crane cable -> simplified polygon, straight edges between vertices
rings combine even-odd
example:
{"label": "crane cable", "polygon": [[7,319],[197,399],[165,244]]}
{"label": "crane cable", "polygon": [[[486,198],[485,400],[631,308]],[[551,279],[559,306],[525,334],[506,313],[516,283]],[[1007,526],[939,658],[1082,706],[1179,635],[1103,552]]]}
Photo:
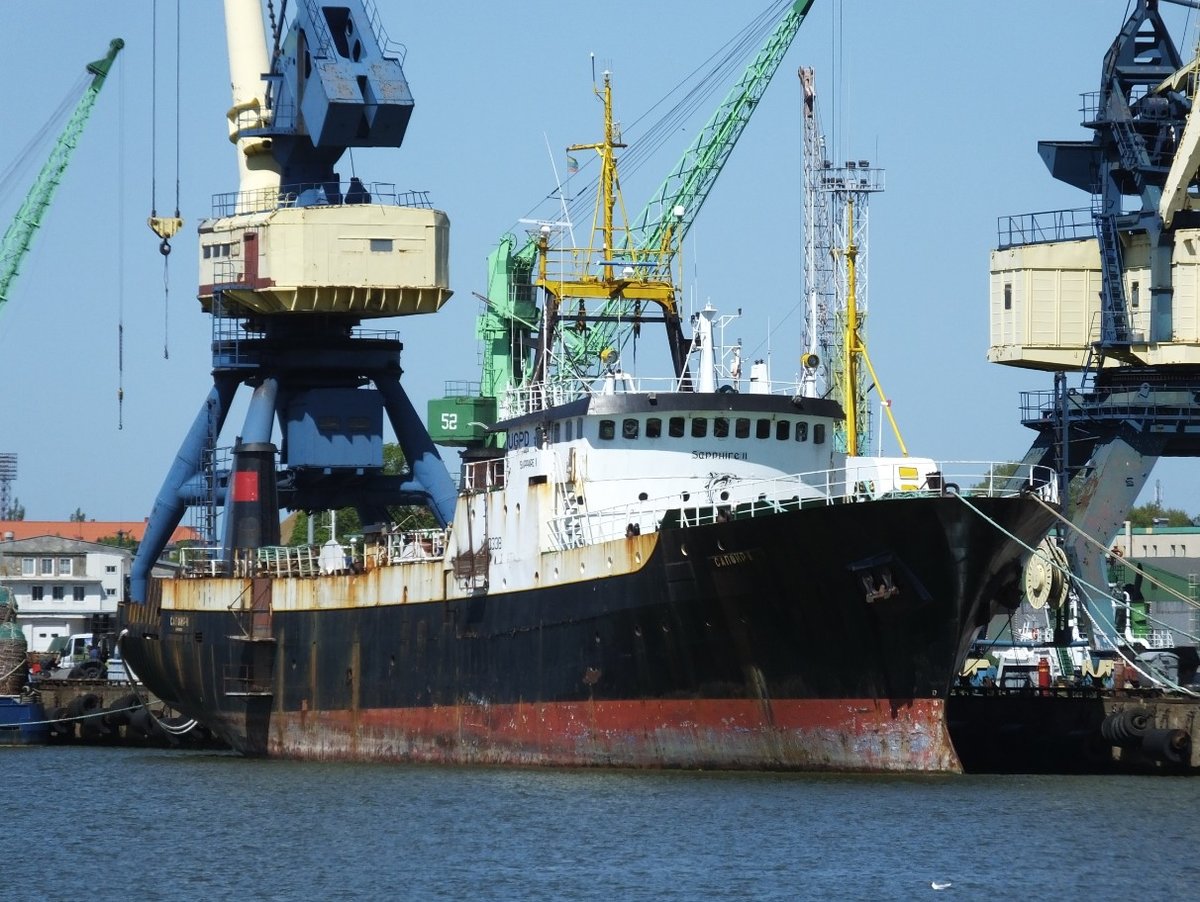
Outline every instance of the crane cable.
{"label": "crane cable", "polygon": [[169,256],[171,252],[170,239],[183,227],[180,212],[180,89],[181,11],[180,0],[176,0],[175,89],[175,212],[173,217],[159,217],[157,213],[157,143],[158,29],[158,0],[154,0],[152,11],[152,98],[151,108],[152,128],[152,157],[151,176],[152,210],[147,225],[162,239],[158,249],[163,257],[164,319],[164,333],[163,358],[169,360]]}
{"label": "crane cable", "polygon": [[123,224],[125,220],[124,202],[126,177],[125,172],[126,129],[125,125],[126,91],[123,66],[118,70],[119,90],[117,151],[118,167],[117,227],[117,267],[118,321],[117,328],[118,386],[117,390],[118,410],[118,431],[123,430],[124,368],[123,337],[124,327],[125,259],[125,249]]}

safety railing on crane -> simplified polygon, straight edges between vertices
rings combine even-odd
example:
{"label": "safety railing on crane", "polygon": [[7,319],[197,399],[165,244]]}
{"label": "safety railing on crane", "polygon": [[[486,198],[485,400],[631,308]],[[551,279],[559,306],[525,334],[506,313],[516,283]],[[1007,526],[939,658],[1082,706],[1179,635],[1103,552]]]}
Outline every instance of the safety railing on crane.
{"label": "safety railing on crane", "polygon": [[381,182],[363,183],[353,178],[350,182],[311,183],[292,186],[286,191],[262,189],[214,194],[212,201],[212,214],[215,219],[234,215],[261,214],[287,208],[371,204],[427,209],[433,208],[428,191],[418,190],[398,191],[394,183]]}
{"label": "safety railing on crane", "polygon": [[1085,240],[1095,237],[1093,214],[1091,208],[1075,208],[1002,216],[997,219],[997,247],[1002,250],[1015,246],[1073,240]]}

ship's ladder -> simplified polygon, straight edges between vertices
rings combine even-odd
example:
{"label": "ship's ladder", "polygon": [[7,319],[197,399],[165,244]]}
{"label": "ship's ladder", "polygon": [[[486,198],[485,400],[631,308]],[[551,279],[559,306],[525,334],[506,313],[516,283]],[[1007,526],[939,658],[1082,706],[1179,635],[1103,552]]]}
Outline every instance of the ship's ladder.
{"label": "ship's ladder", "polygon": [[1071,654],[1070,649],[1064,646],[1055,646],[1061,675],[1068,680],[1073,678],[1075,674],[1075,666]]}
{"label": "ship's ladder", "polygon": [[224,664],[222,686],[224,695],[239,697],[268,697],[274,694],[272,689],[276,644],[272,629],[271,594],[271,578],[255,577],[250,581],[248,605],[246,591],[241,593],[230,608],[238,622],[239,632],[230,635],[230,659]]}
{"label": "ship's ladder", "polygon": [[567,482],[556,482],[556,505],[564,513],[556,519],[560,527],[559,540],[564,548],[583,547],[587,542],[587,538],[582,510],[575,486],[574,480]]}

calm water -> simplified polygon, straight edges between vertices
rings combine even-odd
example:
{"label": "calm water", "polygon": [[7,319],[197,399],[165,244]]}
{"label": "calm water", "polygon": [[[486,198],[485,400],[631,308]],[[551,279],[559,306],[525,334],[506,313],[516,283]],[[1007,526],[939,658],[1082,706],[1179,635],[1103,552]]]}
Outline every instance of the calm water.
{"label": "calm water", "polygon": [[[224,754],[113,749],[0,749],[9,854],[0,871],[0,898],[7,899],[604,899],[841,899],[1018,900],[1041,898],[1198,898],[1200,863],[1195,840],[1200,778],[943,777],[919,778],[517,770],[311,764],[247,760]],[[936,892],[930,882],[950,881],[953,886]]]}

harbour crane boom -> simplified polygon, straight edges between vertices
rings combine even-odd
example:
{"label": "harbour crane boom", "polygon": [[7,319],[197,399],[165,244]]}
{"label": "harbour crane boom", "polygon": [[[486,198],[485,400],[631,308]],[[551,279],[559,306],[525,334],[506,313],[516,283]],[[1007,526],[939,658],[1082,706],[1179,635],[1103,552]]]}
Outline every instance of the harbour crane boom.
{"label": "harbour crane boom", "polygon": [[[814,0],[795,0],[722,102],[637,218],[635,225],[624,228],[624,247],[616,247],[611,256],[626,258],[641,279],[670,284],[672,267],[679,248],[811,7]],[[471,445],[483,441],[483,422],[514,413],[505,407],[505,394],[526,384],[537,370],[526,358],[537,344],[531,280],[538,260],[540,235],[531,235],[523,244],[509,233],[488,259],[488,293],[478,319],[477,334],[485,342],[483,374],[478,397],[454,396],[430,401],[429,416],[436,439],[441,443]],[[586,317],[587,329],[561,330],[561,368],[579,376],[604,363],[613,348],[622,344],[640,315],[641,305],[625,297],[606,300],[597,316]],[[664,318],[678,320],[673,297],[665,302],[673,309]]]}
{"label": "harbour crane boom", "polygon": [[[664,252],[657,265],[669,268],[670,259],[688,232],[811,7],[814,0],[796,0],[727,95],[640,214],[631,229],[632,244],[641,252]],[[665,277],[670,273],[663,271],[658,274]]]}
{"label": "harbour crane boom", "polygon": [[118,38],[111,41],[106,56],[87,65],[86,70],[92,77],[56,143],[49,157],[43,165],[25,199],[0,242],[0,310],[9,298],[11,289],[47,209],[60,182],[101,89],[116,57],[124,45],[124,41]]}
{"label": "harbour crane boom", "polygon": [[[643,278],[671,281],[672,267],[684,240],[811,7],[814,0],[795,0],[732,88],[629,229],[630,250]],[[606,303],[593,327],[585,332],[564,333],[565,355],[574,367],[584,369],[606,349],[621,343],[619,336],[622,327],[618,307],[620,300]]]}

